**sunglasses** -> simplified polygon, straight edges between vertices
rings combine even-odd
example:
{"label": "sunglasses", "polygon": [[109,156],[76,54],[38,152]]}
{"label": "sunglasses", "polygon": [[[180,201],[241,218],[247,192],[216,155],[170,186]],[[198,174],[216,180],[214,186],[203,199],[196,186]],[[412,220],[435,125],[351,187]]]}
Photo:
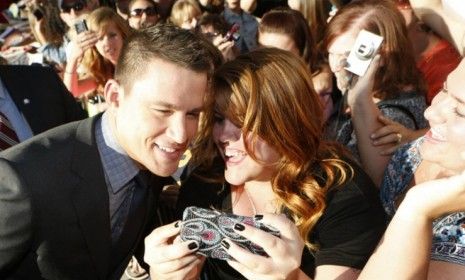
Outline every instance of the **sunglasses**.
{"label": "sunglasses", "polygon": [[81,1],[77,1],[69,5],[62,5],[61,10],[64,13],[70,13],[72,9],[75,12],[79,12],[83,10],[86,6],[86,3]]}
{"label": "sunglasses", "polygon": [[141,17],[144,12],[146,15],[147,16],[153,16],[158,15],[158,13],[156,7],[148,7],[144,9],[138,8],[139,9],[134,9],[131,11],[130,12],[130,16],[133,17]]}

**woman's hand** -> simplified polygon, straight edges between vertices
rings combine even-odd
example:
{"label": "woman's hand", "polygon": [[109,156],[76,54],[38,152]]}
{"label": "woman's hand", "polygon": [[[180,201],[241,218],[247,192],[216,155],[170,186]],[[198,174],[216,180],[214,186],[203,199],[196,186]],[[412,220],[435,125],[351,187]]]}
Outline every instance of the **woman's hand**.
{"label": "woman's hand", "polygon": [[42,19],[36,19],[34,23],[33,24],[34,33],[36,36],[36,40],[42,45],[46,44],[47,42],[44,32],[45,26],[44,27],[45,22],[44,18],[40,18]]}
{"label": "woman's hand", "polygon": [[90,31],[85,31],[77,35],[69,44],[66,51],[67,51],[66,56],[67,54],[68,63],[71,62],[76,62],[80,60],[85,52],[87,50],[91,48],[96,44],[98,40],[98,36],[97,33]]}
{"label": "woman's hand", "polygon": [[[230,240],[225,238],[222,242],[222,245],[225,249],[236,261],[228,261],[229,265],[249,279],[286,279],[298,272],[301,262],[304,244],[294,223],[288,219],[283,215],[269,214],[265,214],[261,220],[265,224],[270,225],[280,231],[281,236],[277,237],[271,234],[256,228],[243,224],[236,224],[234,228],[236,232],[263,248],[270,257],[256,255],[240,247]],[[260,218],[260,216],[255,217]]]}
{"label": "woman's hand", "polygon": [[389,119],[382,115],[378,115],[378,121],[385,125],[370,135],[370,137],[374,146],[380,146],[390,144],[388,148],[387,148],[380,153],[383,155],[391,155],[401,146],[416,139],[422,135],[425,131],[412,130],[395,121]]}
{"label": "woman's hand", "polygon": [[[335,74],[338,89],[342,92],[343,92],[349,89],[352,83],[353,78],[355,74],[353,74],[347,70],[343,69],[343,66],[339,66],[342,68],[338,71],[333,73]],[[345,59],[340,62],[343,65],[345,65],[346,61]]]}
{"label": "woman's hand", "polygon": [[239,54],[239,50],[235,47],[234,42],[235,41],[228,40],[224,37],[220,35],[221,36],[217,36],[213,41],[213,44],[217,47],[222,54],[225,62],[230,61],[235,59]]}
{"label": "woman's hand", "polygon": [[[397,279],[401,274],[403,279],[429,279],[428,270],[430,266],[430,256],[432,240],[432,224],[433,220],[448,213],[461,211],[465,211],[465,171],[462,174],[418,184],[410,189],[390,223],[383,238],[363,269],[358,279],[362,280],[381,279]],[[405,236],[415,236],[415,242],[413,242]],[[462,150],[461,157],[465,160],[465,154]]]}
{"label": "woman's hand", "polygon": [[194,241],[184,242],[180,240],[178,235],[180,231],[179,222],[175,222],[158,228],[145,238],[145,249],[144,260],[150,267],[150,274],[152,279],[195,279],[199,274],[205,258],[194,254],[199,245]]}
{"label": "woman's hand", "polygon": [[366,72],[365,75],[358,77],[358,75],[356,79],[352,79],[347,98],[348,103],[351,108],[353,106],[361,100],[366,100],[368,97],[371,101],[373,98],[373,90],[375,75],[380,65],[381,57],[378,53],[373,59]]}
{"label": "woman's hand", "polygon": [[[465,211],[465,171],[460,174],[450,177],[425,182],[417,185],[410,189],[396,214],[401,216],[405,219],[425,218],[431,221],[445,214],[453,212]],[[465,153],[463,153],[459,156],[465,157]]]}

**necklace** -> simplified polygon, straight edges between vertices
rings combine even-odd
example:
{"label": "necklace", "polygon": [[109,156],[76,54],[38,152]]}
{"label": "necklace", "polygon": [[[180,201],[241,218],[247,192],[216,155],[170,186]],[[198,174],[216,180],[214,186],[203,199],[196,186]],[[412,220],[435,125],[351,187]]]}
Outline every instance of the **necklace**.
{"label": "necklace", "polygon": [[256,208],[254,203],[246,187],[244,186],[245,193],[249,202],[252,207],[253,212],[254,216],[257,214]]}

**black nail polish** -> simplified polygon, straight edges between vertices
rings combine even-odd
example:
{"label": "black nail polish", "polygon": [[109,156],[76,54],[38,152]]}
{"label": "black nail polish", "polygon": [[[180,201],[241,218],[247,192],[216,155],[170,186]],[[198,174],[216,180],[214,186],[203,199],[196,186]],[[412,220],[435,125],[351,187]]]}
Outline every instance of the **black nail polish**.
{"label": "black nail polish", "polygon": [[224,248],[229,249],[230,245],[226,240],[222,240],[221,243],[221,244]]}
{"label": "black nail polish", "polygon": [[255,215],[254,218],[256,221],[262,220],[263,219],[263,215]]}
{"label": "black nail polish", "polygon": [[192,242],[188,244],[188,248],[189,250],[193,250],[197,248],[198,248],[198,246],[196,242]]}
{"label": "black nail polish", "polygon": [[243,231],[245,229],[244,225],[240,224],[241,223],[237,223],[234,225],[234,229],[239,231]]}
{"label": "black nail polish", "polygon": [[176,222],[174,225],[174,227],[178,228],[179,226],[179,222]]}

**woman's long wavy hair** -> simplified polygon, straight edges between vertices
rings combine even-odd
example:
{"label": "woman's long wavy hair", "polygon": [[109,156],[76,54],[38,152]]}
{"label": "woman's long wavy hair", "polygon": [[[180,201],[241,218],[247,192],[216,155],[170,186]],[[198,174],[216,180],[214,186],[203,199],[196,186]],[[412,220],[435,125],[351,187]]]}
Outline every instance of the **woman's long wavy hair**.
{"label": "woman's long wavy hair", "polygon": [[318,55],[317,43],[314,38],[310,29],[303,15],[298,11],[287,8],[278,8],[269,11],[263,15],[259,25],[259,35],[265,33],[275,33],[289,36],[295,43],[301,57],[309,66],[312,74],[315,75],[320,71],[323,61],[322,56]]}
{"label": "woman's long wavy hair", "polygon": [[[325,210],[328,191],[341,185],[352,177],[352,169],[340,156],[340,148],[321,139],[323,124],[322,111],[318,96],[314,91],[310,73],[304,62],[292,53],[273,48],[266,48],[251,52],[221,66],[213,76],[212,87],[215,98],[214,104],[216,112],[220,112],[241,129],[245,139],[253,139],[248,143],[244,143],[247,151],[252,158],[260,162],[254,155],[254,144],[259,139],[263,140],[281,155],[281,159],[274,165],[276,172],[271,181],[273,191],[276,195],[279,211],[289,214],[295,222],[306,245],[311,249],[316,249],[317,245],[310,242],[308,236]],[[211,164],[214,157],[217,153],[212,134],[212,129],[215,121],[214,110],[207,110],[201,124],[200,135],[193,148],[193,158],[195,162]]]}
{"label": "woman's long wavy hair", "polygon": [[[93,11],[87,18],[87,22],[89,29],[100,34],[104,33],[107,29],[110,23],[115,23],[124,40],[130,35],[131,30],[127,22],[112,9],[107,7],[102,7]],[[115,69],[114,65],[100,54],[95,47],[93,47],[85,53],[83,60],[83,65],[88,69],[90,74],[95,80],[97,84],[97,90],[98,92],[102,91],[107,80],[113,78]]]}
{"label": "woman's long wavy hair", "polygon": [[425,84],[420,72],[417,68],[411,43],[409,39],[404,18],[392,2],[383,0],[355,0],[343,7],[334,17],[329,23],[324,43],[326,49],[340,36],[349,32],[358,32],[363,29],[383,37],[383,42],[379,51],[382,59],[382,64],[375,75],[374,91],[375,97],[382,99],[390,98],[408,88],[419,93],[425,93]]}

